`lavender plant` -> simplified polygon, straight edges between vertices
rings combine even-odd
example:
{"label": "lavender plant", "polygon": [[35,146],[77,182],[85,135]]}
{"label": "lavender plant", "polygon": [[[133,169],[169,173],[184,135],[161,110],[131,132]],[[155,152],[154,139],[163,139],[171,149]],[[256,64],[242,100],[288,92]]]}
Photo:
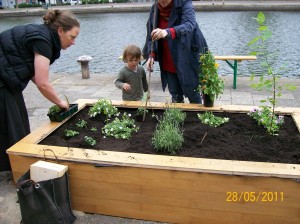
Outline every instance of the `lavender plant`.
{"label": "lavender plant", "polygon": [[186,113],[181,110],[177,108],[168,108],[164,113],[164,114],[161,120],[157,116],[159,122],[153,135],[151,142],[155,149],[159,152],[164,152],[168,153],[172,155],[175,155],[177,151],[181,148],[182,145],[184,140],[183,135],[183,131],[181,130],[181,126],[183,123],[186,117]]}

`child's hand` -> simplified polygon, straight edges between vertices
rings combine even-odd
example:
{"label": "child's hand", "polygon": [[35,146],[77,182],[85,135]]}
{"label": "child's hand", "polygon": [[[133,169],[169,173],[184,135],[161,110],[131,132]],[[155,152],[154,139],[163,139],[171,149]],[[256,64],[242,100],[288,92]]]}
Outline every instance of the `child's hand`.
{"label": "child's hand", "polygon": [[127,83],[124,83],[123,88],[125,91],[130,91],[131,90],[131,86]]}

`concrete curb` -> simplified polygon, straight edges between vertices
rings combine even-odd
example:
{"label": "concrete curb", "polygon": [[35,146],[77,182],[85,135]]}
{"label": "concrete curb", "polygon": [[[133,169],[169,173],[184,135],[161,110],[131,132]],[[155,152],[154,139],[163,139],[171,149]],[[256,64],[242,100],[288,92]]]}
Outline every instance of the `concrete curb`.
{"label": "concrete curb", "polygon": [[[300,1],[225,1],[225,4],[221,1],[193,1],[193,4],[196,11],[300,11]],[[76,14],[93,13],[109,13],[132,12],[148,12],[153,4],[152,2],[148,2],[142,3],[117,3],[86,5],[64,6],[52,6],[47,9],[60,9],[69,10]],[[40,16],[45,14],[45,9],[39,8],[25,8],[20,9],[6,9],[0,10],[0,17],[11,17],[36,16]]]}

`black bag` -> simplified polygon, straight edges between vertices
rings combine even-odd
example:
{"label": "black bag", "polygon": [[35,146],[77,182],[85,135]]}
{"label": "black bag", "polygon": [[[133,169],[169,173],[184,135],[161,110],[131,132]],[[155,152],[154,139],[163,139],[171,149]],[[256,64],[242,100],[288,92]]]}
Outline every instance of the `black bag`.
{"label": "black bag", "polygon": [[30,171],[27,171],[17,182],[17,193],[20,206],[21,213],[22,219],[21,223],[26,224],[70,224],[74,222],[76,218],[72,211],[71,207],[69,191],[69,187],[68,176],[67,172],[61,177],[44,181],[36,182],[30,179]]}

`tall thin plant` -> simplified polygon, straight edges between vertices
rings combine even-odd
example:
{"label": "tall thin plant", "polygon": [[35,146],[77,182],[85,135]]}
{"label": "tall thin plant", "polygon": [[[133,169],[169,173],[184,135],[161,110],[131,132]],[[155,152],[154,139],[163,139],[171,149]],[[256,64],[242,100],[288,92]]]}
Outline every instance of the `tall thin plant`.
{"label": "tall thin plant", "polygon": [[[272,68],[272,60],[270,60],[276,56],[276,52],[269,52],[267,47],[269,39],[272,37],[272,33],[267,25],[265,25],[265,15],[260,11],[255,19],[258,23],[258,27],[259,35],[253,38],[248,44],[252,50],[251,55],[256,55],[261,61],[260,66],[261,64],[262,71],[260,75],[258,83],[251,84],[251,87],[257,90],[264,90],[271,94],[266,99],[259,101],[262,103],[269,103],[269,106],[261,106],[264,111],[268,110],[269,112],[267,117],[264,117],[269,120],[263,124],[267,130],[269,134],[273,135],[277,135],[279,130],[278,124],[278,120],[275,114],[275,108],[277,104],[279,98],[282,94],[282,90],[294,90],[297,88],[295,86],[288,84],[283,84],[279,82],[280,77],[285,68],[282,66],[276,69]],[[252,117],[259,122],[260,118],[258,115],[263,114],[258,112]],[[251,80],[253,80],[256,74],[251,74]],[[249,116],[254,115],[250,111]]]}

